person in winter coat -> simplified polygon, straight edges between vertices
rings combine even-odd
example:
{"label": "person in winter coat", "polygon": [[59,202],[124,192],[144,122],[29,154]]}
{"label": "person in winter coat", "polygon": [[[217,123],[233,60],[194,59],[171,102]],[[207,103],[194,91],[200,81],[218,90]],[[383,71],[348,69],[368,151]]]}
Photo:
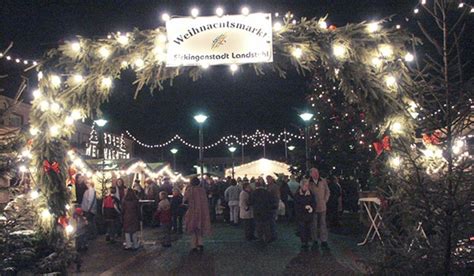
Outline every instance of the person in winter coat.
{"label": "person in winter coat", "polygon": [[184,202],[189,206],[185,216],[185,220],[186,232],[192,236],[191,242],[192,244],[192,252],[202,252],[204,248],[203,245],[203,237],[211,234],[210,214],[206,192],[204,188],[200,184],[198,177],[192,177],[190,184],[187,188],[184,195]]}
{"label": "person in winter coat", "polygon": [[115,242],[115,239],[118,234],[118,230],[121,213],[121,206],[119,199],[115,196],[117,191],[116,187],[111,187],[108,194],[104,197],[102,207],[102,213],[106,223],[107,232],[106,237],[106,241],[113,243]]}
{"label": "person in winter coat", "polygon": [[225,191],[224,196],[225,194],[225,199],[229,206],[230,210],[230,222],[234,225],[238,225],[239,217],[239,197],[241,192],[241,188],[237,185],[237,181],[233,178],[230,182],[231,186],[228,187]]}
{"label": "person in winter coat", "polygon": [[310,171],[310,189],[314,196],[316,201],[316,209],[313,216],[312,235],[313,243],[312,250],[318,250],[318,238],[321,242],[322,249],[328,249],[328,233],[326,221],[326,203],[328,202],[330,195],[330,191],[326,179],[320,177],[319,170],[316,168],[312,168]]}
{"label": "person in winter coat", "polygon": [[171,208],[170,201],[169,203],[167,192],[163,191],[159,193],[159,198],[160,200],[158,204],[157,213],[158,218],[160,222],[160,228],[163,235],[162,244],[163,247],[171,247],[171,241],[170,237],[171,227]]}
{"label": "person in winter coat", "polygon": [[95,221],[95,217],[97,213],[97,201],[96,192],[94,187],[94,183],[87,179],[86,178],[86,183],[87,189],[84,193],[82,200],[81,207],[88,222],[87,230],[89,239],[93,239],[96,237],[97,233],[96,225]]}
{"label": "person in winter coat", "polygon": [[138,234],[137,233],[140,229],[140,210],[138,198],[134,191],[131,189],[127,189],[124,199],[122,203],[123,221],[123,229],[125,234],[125,238],[126,242],[125,247],[126,250],[135,250],[139,248]]}
{"label": "person in winter coat", "polygon": [[250,205],[250,195],[251,191],[250,183],[244,181],[243,185],[243,189],[239,196],[239,200],[240,218],[242,221],[244,226],[245,240],[250,241],[256,239],[254,234],[255,230],[255,226],[253,216],[253,209]]}
{"label": "person in winter coat", "polygon": [[252,192],[250,198],[250,204],[253,208],[253,212],[257,235],[257,236],[262,242],[266,243],[274,241],[274,236],[272,232],[271,224],[274,219],[274,214],[278,207],[278,203],[277,198],[265,189],[264,183],[260,182],[257,182],[255,191]]}
{"label": "person in winter coat", "polygon": [[266,178],[267,184],[267,190],[272,194],[275,199],[277,203],[277,207],[273,212],[273,219],[270,223],[271,230],[272,236],[272,240],[276,240],[277,238],[276,226],[276,222],[278,218],[278,208],[281,197],[280,189],[275,180],[272,176],[268,175]]}
{"label": "person in winter coat", "polygon": [[171,205],[172,227],[172,231],[175,233],[182,234],[183,232],[182,220],[185,212],[185,207],[183,204],[183,197],[179,189],[177,188],[173,188],[173,196],[171,200]]}
{"label": "person in winter coat", "polygon": [[116,181],[116,197],[121,201],[123,200],[125,193],[126,188],[124,180],[122,178],[118,178]]}
{"label": "person in winter coat", "polygon": [[302,244],[302,250],[308,250],[309,246],[308,244],[311,239],[311,228],[313,220],[313,214],[316,208],[316,203],[315,198],[309,188],[309,180],[305,179],[301,181],[301,186],[294,196],[295,208],[295,212],[298,223],[299,229],[299,233]]}
{"label": "person in winter coat", "polygon": [[340,227],[339,215],[342,210],[342,189],[337,176],[332,176],[330,181],[328,185],[330,192],[330,196],[326,206],[327,206],[327,217],[330,227]]}

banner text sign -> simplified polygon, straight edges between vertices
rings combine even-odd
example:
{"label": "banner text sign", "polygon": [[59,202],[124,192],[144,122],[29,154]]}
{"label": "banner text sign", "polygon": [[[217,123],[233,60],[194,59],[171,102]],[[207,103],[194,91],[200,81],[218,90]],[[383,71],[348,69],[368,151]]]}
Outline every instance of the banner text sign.
{"label": "banner text sign", "polygon": [[252,63],[273,62],[271,14],[257,13],[259,14],[239,15],[231,15],[219,17],[215,16],[191,18],[173,18],[166,23],[168,42],[166,67],[187,66]]}

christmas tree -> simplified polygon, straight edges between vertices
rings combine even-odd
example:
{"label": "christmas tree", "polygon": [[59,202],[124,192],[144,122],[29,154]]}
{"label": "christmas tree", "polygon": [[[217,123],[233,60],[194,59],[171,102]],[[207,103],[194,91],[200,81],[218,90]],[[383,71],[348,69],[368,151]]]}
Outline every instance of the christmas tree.
{"label": "christmas tree", "polygon": [[389,205],[382,215],[384,219],[383,235],[384,245],[380,247],[382,259],[379,273],[388,274],[396,273],[410,275],[419,274],[472,275],[474,254],[472,243],[469,239],[472,233],[474,219],[471,204],[474,198],[474,188],[470,147],[472,143],[472,88],[473,81],[472,74],[468,75],[465,66],[470,53],[463,53],[463,48],[471,47],[465,34],[469,21],[466,16],[472,7],[465,7],[456,1],[436,0],[422,4],[420,8],[424,16],[419,16],[417,22],[425,42],[423,49],[417,48],[418,55],[412,73],[416,81],[412,93],[417,102],[412,102],[407,112],[418,121],[417,140],[404,136],[403,125],[391,126],[389,135],[393,149],[399,152],[398,156],[383,156],[388,162],[389,167],[382,168],[385,176],[380,185],[385,187]]}
{"label": "christmas tree", "polygon": [[357,108],[351,102],[346,100],[343,94],[338,88],[337,84],[325,78],[321,72],[319,74],[315,74],[310,85],[311,91],[308,100],[315,115],[314,123],[311,127],[310,135],[313,137],[311,147],[314,158],[313,162],[321,171],[346,178],[354,181],[358,181],[362,189],[366,190],[374,188],[368,186],[370,163],[374,156],[371,143],[373,139],[374,135],[365,120],[365,113]]}

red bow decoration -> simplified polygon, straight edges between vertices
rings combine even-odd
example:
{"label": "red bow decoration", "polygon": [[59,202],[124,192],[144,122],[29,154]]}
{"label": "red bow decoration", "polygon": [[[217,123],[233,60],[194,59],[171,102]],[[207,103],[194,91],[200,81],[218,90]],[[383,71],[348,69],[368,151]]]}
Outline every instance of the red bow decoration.
{"label": "red bow decoration", "polygon": [[58,163],[54,161],[54,162],[50,164],[48,160],[44,160],[43,165],[44,172],[47,173],[51,170],[52,170],[56,173],[59,174],[60,170],[59,165],[59,163]]}
{"label": "red bow decoration", "polygon": [[422,137],[423,143],[426,144],[434,144],[432,145],[440,144],[440,140],[439,139],[440,135],[439,131],[437,131],[431,135],[427,134],[423,134]]}
{"label": "red bow decoration", "polygon": [[62,225],[65,228],[69,223],[69,221],[67,217],[66,216],[62,216],[58,218],[58,224]]}
{"label": "red bow decoration", "polygon": [[373,145],[378,157],[384,150],[386,151],[390,151],[391,149],[390,137],[388,136],[384,136],[382,140],[378,141],[374,141]]}

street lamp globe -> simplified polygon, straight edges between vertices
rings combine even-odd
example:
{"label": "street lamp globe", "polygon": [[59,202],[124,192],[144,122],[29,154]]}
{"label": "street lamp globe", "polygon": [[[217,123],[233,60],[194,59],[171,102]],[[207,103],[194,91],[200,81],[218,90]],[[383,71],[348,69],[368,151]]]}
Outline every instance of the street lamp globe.
{"label": "street lamp globe", "polygon": [[178,149],[174,148],[173,147],[170,151],[174,156],[178,151]]}
{"label": "street lamp globe", "polygon": [[314,115],[314,114],[307,112],[305,112],[299,115],[302,120],[306,122],[312,119]]}
{"label": "street lamp globe", "polygon": [[290,146],[288,146],[288,150],[293,151],[296,147],[292,145]]}
{"label": "street lamp globe", "polygon": [[234,153],[235,152],[237,148],[233,146],[232,146],[228,148],[231,153]]}
{"label": "street lamp globe", "polygon": [[105,126],[108,122],[107,120],[103,119],[96,119],[98,120],[94,120],[94,122],[97,126],[101,127]]}
{"label": "street lamp globe", "polygon": [[201,124],[205,122],[207,119],[209,117],[203,114],[199,114],[195,116],[194,115],[194,119],[195,119],[197,123]]}

